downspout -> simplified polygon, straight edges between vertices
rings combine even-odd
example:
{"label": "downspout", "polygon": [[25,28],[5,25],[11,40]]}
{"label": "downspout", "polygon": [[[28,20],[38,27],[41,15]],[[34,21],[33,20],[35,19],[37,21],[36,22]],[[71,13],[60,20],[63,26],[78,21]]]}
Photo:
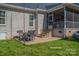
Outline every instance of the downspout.
{"label": "downspout", "polygon": [[75,26],[74,25],[74,8],[73,11],[73,31]]}
{"label": "downspout", "polygon": [[[23,22],[24,30],[23,31],[25,34],[25,13],[24,11]],[[25,3],[23,3],[24,9],[25,12]],[[24,46],[25,44],[25,38],[24,40]]]}
{"label": "downspout", "polygon": [[11,34],[11,40],[12,38],[12,11],[11,14],[11,19],[10,24],[11,22],[10,28],[11,32],[10,36]]}
{"label": "downspout", "polygon": [[36,35],[38,35],[38,10],[37,7],[35,11],[36,11],[35,15],[36,13],[35,25]]}
{"label": "downspout", "polygon": [[64,5],[64,38],[66,38],[66,7]]}
{"label": "downspout", "polygon": [[[25,13],[24,11],[23,21],[23,25],[24,27],[23,32],[25,32]],[[25,12],[25,3],[23,3],[24,9]]]}
{"label": "downspout", "polygon": [[53,26],[54,20],[54,11],[52,14],[52,37],[53,35],[54,31],[53,33],[54,29],[54,24]]}

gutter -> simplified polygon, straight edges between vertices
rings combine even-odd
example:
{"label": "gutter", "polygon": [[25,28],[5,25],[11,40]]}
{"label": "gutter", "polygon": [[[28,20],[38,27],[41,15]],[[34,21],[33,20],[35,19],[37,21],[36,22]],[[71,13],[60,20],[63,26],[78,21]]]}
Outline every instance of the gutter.
{"label": "gutter", "polygon": [[52,12],[59,9],[64,8],[64,6],[69,6],[71,8],[75,8],[73,9],[79,10],[79,6],[73,3],[63,3],[65,4],[61,4],[57,6],[47,10],[47,13]]}
{"label": "gutter", "polygon": [[47,13],[52,12],[56,10],[60,9],[64,7],[64,4],[61,4],[59,5],[47,10]]}
{"label": "gutter", "polygon": [[[26,8],[24,10],[24,7],[16,6],[7,4],[1,3],[0,4],[0,8],[1,6],[4,10],[4,8],[9,10],[13,10],[17,11],[20,10],[18,11],[29,12],[36,12],[36,9]],[[37,8],[38,12],[42,12],[46,13],[47,11],[46,10]]]}
{"label": "gutter", "polygon": [[[1,8],[7,10],[5,9],[13,11],[12,10],[14,11],[25,12],[30,12],[33,13],[31,12],[35,13],[36,11],[36,9],[28,8],[23,9],[25,8],[23,7],[17,6],[9,4],[1,3],[0,2],[0,6]],[[62,4],[61,4],[50,9],[46,10],[37,8],[38,13],[49,13],[59,9],[64,8],[64,5],[67,6],[72,6],[78,8],[79,8],[79,6],[72,3],[66,3]]]}

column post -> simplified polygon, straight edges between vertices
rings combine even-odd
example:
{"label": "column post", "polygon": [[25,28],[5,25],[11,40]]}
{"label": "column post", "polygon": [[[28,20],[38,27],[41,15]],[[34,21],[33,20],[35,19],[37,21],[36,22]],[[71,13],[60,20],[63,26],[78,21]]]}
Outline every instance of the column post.
{"label": "column post", "polygon": [[[24,27],[23,32],[25,32],[25,13],[24,11],[23,18],[23,25]],[[24,9],[25,12],[25,3],[23,3]]]}
{"label": "column post", "polygon": [[64,39],[66,36],[66,7],[64,5]]}
{"label": "column post", "polygon": [[74,8],[73,11],[73,31],[75,26],[74,25]]}
{"label": "column post", "polygon": [[38,12],[37,7],[35,11],[36,16],[35,21],[35,25],[36,35],[38,35]]}
{"label": "column post", "polygon": [[11,31],[11,35],[10,33],[11,37],[12,40],[12,11],[11,13],[11,17],[10,24],[11,22],[10,26],[11,30],[10,28]]}

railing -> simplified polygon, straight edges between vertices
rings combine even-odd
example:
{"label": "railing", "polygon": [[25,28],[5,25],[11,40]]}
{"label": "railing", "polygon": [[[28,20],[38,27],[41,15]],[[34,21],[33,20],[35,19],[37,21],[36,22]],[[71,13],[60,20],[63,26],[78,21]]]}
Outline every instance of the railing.
{"label": "railing", "polygon": [[[75,21],[76,22],[70,21],[66,21],[66,27],[69,28],[79,28],[79,22]],[[60,21],[58,22],[53,22],[53,28],[64,28],[64,21]]]}
{"label": "railing", "polygon": [[79,28],[79,22],[77,21],[72,22],[74,21],[67,21],[66,23],[66,27],[69,28]]}
{"label": "railing", "polygon": [[60,22],[53,22],[53,28],[64,28],[64,22],[62,21],[58,21]]}

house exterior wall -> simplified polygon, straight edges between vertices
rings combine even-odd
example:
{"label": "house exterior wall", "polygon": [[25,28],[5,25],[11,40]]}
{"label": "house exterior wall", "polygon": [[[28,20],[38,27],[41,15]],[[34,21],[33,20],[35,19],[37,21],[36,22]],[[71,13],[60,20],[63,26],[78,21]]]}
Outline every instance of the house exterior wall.
{"label": "house exterior wall", "polygon": [[12,36],[16,36],[17,34],[18,29],[19,30],[23,30],[24,29],[23,26],[23,13],[15,12],[12,11],[11,13],[12,13],[11,17],[12,15]]}
{"label": "house exterior wall", "polygon": [[6,11],[6,19],[5,17],[6,23],[6,27],[5,25],[6,31],[5,29],[6,33],[6,37],[7,39],[11,38],[11,11]]}
{"label": "house exterior wall", "polygon": [[30,19],[29,21],[29,16],[33,14],[33,13],[28,14],[28,13],[25,14],[25,18],[26,22],[25,20],[26,23],[25,23],[27,27],[26,26],[26,30],[35,30],[35,19],[33,19],[33,26],[29,26],[29,23]]}
{"label": "house exterior wall", "polygon": [[6,30],[6,25],[0,25],[0,32],[6,32],[7,28]]}
{"label": "house exterior wall", "polygon": [[[62,37],[64,36],[64,29],[53,29],[53,36]],[[60,30],[61,32],[62,33],[59,32]]]}
{"label": "house exterior wall", "polygon": [[[19,34],[17,32],[18,30],[24,30],[24,25],[25,25],[25,32],[28,32],[29,30],[35,30],[35,19],[33,20],[33,26],[29,26],[29,15],[33,14],[33,13],[22,13],[22,12],[16,12],[16,11],[8,11],[8,10],[5,10],[6,13],[5,14],[7,15],[5,16],[6,24],[0,25],[0,32],[5,32],[6,33],[6,37],[7,39],[11,38],[11,35],[12,37],[15,36]],[[44,14],[38,14],[38,34],[41,34],[43,30]],[[24,19],[25,19],[25,22],[24,22]],[[26,23],[24,24],[24,23]],[[25,18],[24,18],[25,17]],[[12,21],[12,22],[11,21]],[[11,24],[12,24],[12,25]]]}
{"label": "house exterior wall", "polygon": [[4,9],[5,13],[5,24],[0,24],[0,32],[2,32],[6,34],[6,38],[7,36],[10,37],[10,32],[11,34],[10,29],[10,19],[11,13],[5,10]]}
{"label": "house exterior wall", "polygon": [[[8,8],[2,7],[0,6],[0,10],[2,8],[2,9],[5,9],[5,12],[6,12],[6,16],[5,16],[5,19],[6,21],[5,22],[7,23],[2,25],[0,24],[0,32],[5,32],[6,33],[6,36],[7,38],[11,38],[11,34],[12,34],[12,36],[16,36],[16,35],[19,35],[17,33],[18,30],[25,30],[25,32],[28,32],[29,30],[35,30],[35,20],[33,20],[33,26],[29,26],[29,15],[34,13],[34,12],[37,12],[33,9],[33,10],[28,9],[27,11],[24,12],[24,8],[22,8],[20,11],[19,8],[18,9],[16,8],[13,11],[7,11],[10,10],[10,8],[12,8],[12,6]],[[41,12],[41,13],[38,13],[38,15],[37,15],[38,17],[37,18],[38,18],[38,34],[41,34],[42,33],[44,28],[46,28],[46,27],[44,27],[46,24],[47,21],[45,22],[45,18],[44,18],[45,17],[45,14],[42,13],[40,10],[39,12]],[[60,37],[63,37],[64,34],[64,29],[55,29],[54,27],[52,31],[53,31],[53,34],[54,36],[60,36]],[[74,32],[79,31],[79,28],[66,28],[66,36],[69,36],[69,31],[71,31],[71,36]],[[52,12],[53,13],[55,11],[55,9],[58,9],[57,7],[49,10],[48,10],[48,12]],[[62,7],[63,8],[63,5],[62,6],[61,5],[59,9]],[[11,26],[11,20],[12,20],[12,26]],[[59,33],[59,31],[62,31],[62,33]],[[25,25],[25,29],[24,29],[24,25]],[[25,22],[24,22],[24,19],[25,19]],[[11,30],[11,27],[12,27],[12,30]],[[22,13],[23,11],[24,13]],[[69,14],[69,13],[66,13]],[[18,11],[16,12],[16,11]],[[37,9],[38,10],[38,9]],[[29,10],[30,10],[30,11]],[[21,12],[20,12],[21,11]],[[29,11],[29,12],[28,11]],[[33,11],[33,12],[32,11]],[[28,13],[27,13],[28,12]],[[32,12],[32,13],[31,12]],[[73,13],[72,13],[73,14]],[[67,19],[68,20],[68,19]],[[49,26],[49,25],[48,26]]]}
{"label": "house exterior wall", "polygon": [[[53,36],[61,37],[64,37],[64,29],[53,29],[53,34],[52,32]],[[66,28],[66,37],[69,37],[73,35],[73,33],[76,33],[74,32],[79,31],[79,28]],[[61,31],[61,33],[58,32]]]}
{"label": "house exterior wall", "polygon": [[[0,27],[3,31],[0,30],[2,32],[6,32],[6,38],[11,38],[11,35],[14,36],[18,35],[17,34],[17,30],[23,30],[23,13],[16,12],[12,11],[4,11],[6,12],[5,21],[6,19],[6,24],[1,27],[0,25]],[[10,24],[12,23],[12,25]],[[12,19],[12,22],[11,21]]]}
{"label": "house exterior wall", "polygon": [[0,24],[0,32],[6,32],[7,28],[6,30],[7,22],[7,16],[6,18],[7,14],[5,14],[5,24]]}
{"label": "house exterior wall", "polygon": [[38,34],[40,34],[44,31],[43,30],[44,26],[43,28],[44,22],[44,14],[38,14]]}
{"label": "house exterior wall", "polygon": [[[29,17],[30,13],[23,13],[11,11],[12,15],[11,14],[12,18],[12,36],[17,36],[18,35],[17,31],[19,30],[23,30],[24,32],[24,29],[26,33],[27,32],[30,30],[35,30],[35,21],[34,19],[33,23],[34,21],[33,26],[29,26]],[[25,19],[25,23],[24,21]],[[24,27],[25,25],[25,29]],[[11,18],[11,17],[10,16],[10,18]],[[11,31],[11,30],[10,29],[10,31]],[[11,35],[11,34],[10,33],[10,35]]]}

